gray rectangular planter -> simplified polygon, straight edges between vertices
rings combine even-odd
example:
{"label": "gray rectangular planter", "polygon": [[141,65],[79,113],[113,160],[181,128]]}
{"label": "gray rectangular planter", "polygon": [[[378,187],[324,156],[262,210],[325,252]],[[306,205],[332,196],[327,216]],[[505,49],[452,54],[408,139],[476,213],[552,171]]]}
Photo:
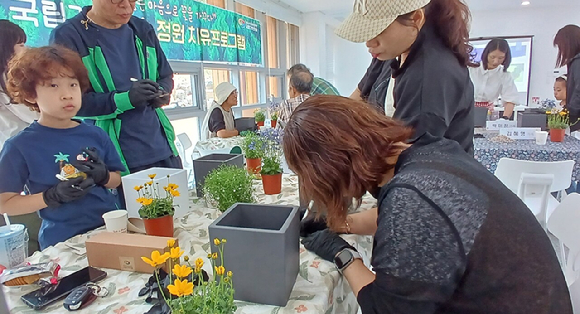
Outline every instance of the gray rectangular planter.
{"label": "gray rectangular planter", "polygon": [[202,198],[203,194],[202,188],[204,183],[205,178],[212,170],[217,168],[224,164],[233,165],[243,168],[244,166],[244,162],[243,155],[239,154],[210,154],[212,155],[207,155],[194,160],[193,161],[193,168],[194,172],[197,196]]}
{"label": "gray rectangular planter", "polygon": [[233,281],[235,292],[234,298],[238,300],[278,306],[285,306],[289,298],[299,271],[299,212],[297,207],[238,203],[232,206],[208,227],[212,252],[217,252],[213,239],[228,239],[224,249],[224,267],[233,272]]}

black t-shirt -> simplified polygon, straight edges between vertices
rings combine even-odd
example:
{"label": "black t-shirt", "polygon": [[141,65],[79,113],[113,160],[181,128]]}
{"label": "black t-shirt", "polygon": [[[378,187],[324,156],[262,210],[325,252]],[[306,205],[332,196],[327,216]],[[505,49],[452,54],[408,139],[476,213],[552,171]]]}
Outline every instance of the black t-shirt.
{"label": "black t-shirt", "polygon": [[466,152],[473,154],[474,112],[474,89],[467,67],[461,64],[450,49],[446,47],[443,41],[435,31],[435,26],[426,24],[422,29],[405,62],[400,68],[398,60],[391,63],[395,80],[394,97],[396,110],[393,117],[406,123],[415,129],[415,139],[428,132],[435,136],[443,137],[457,141]]}
{"label": "black t-shirt", "polygon": [[375,313],[387,314],[474,313],[552,313],[571,314],[572,310],[566,282],[550,240],[532,213],[521,200],[499,181],[495,176],[462,150],[456,142],[426,134],[399,156],[393,179],[379,192],[377,227],[372,255],[372,265],[376,275],[375,281],[362,288],[358,295],[358,301],[364,314]]}
{"label": "black t-shirt", "polygon": [[225,130],[226,128],[224,117],[221,110],[219,108],[215,108],[211,113],[208,123],[209,132],[216,133],[221,130]]}
{"label": "black t-shirt", "polygon": [[380,112],[384,112],[385,100],[388,88],[388,84],[390,83],[392,70],[391,65],[392,60],[382,61],[374,57],[364,76],[358,84],[358,89],[360,90],[362,99],[375,106]]}
{"label": "black t-shirt", "polygon": [[574,124],[570,126],[571,131],[576,131],[580,130],[580,122],[575,123],[580,117],[580,53],[573,58],[573,59],[568,65],[567,93],[567,99],[566,106],[570,113],[570,122]]}

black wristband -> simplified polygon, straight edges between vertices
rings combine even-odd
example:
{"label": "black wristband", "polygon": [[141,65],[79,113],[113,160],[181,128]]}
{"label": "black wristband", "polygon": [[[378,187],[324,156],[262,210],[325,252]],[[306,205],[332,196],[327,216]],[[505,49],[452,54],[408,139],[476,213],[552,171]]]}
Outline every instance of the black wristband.
{"label": "black wristband", "polygon": [[503,119],[510,120],[511,118],[507,116],[504,115],[502,118]]}

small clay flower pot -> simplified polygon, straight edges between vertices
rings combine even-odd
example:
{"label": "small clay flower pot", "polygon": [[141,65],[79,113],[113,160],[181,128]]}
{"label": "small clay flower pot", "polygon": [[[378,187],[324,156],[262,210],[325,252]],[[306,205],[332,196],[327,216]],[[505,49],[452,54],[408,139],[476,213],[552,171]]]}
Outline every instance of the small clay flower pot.
{"label": "small clay flower pot", "polygon": [[173,216],[167,215],[162,217],[149,219],[143,218],[145,228],[147,235],[155,236],[168,237],[174,237],[174,225]]}

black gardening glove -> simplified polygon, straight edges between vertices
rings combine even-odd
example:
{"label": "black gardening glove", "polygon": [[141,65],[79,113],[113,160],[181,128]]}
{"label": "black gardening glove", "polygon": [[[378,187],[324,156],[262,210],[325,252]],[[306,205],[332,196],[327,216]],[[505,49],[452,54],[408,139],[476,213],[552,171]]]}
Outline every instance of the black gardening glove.
{"label": "black gardening glove", "polygon": [[327,229],[312,234],[302,240],[302,243],[306,249],[316,254],[326,261],[334,262],[334,257],[341,251],[346,248],[355,249],[337,234]]}
{"label": "black gardening glove", "polygon": [[110,178],[110,173],[107,166],[98,155],[95,148],[86,148],[82,151],[87,154],[89,158],[85,161],[81,161],[75,160],[70,163],[77,169],[82,172],[86,173],[88,177],[92,178],[97,185],[105,186],[108,182]]}
{"label": "black gardening glove", "polygon": [[151,80],[146,79],[144,80],[140,80],[132,83],[132,85],[129,91],[129,99],[131,103],[134,107],[143,107],[148,105],[150,100],[160,95],[159,89],[159,85],[155,82]]}
{"label": "black gardening glove", "polygon": [[325,215],[321,215],[317,220],[316,214],[310,211],[309,214],[301,220],[300,225],[300,237],[306,237],[315,232],[327,229],[328,228]]}
{"label": "black gardening glove", "polygon": [[149,101],[149,105],[154,109],[156,109],[169,104],[170,100],[170,94],[167,93],[167,94],[161,90],[161,94],[160,92],[159,95],[165,95],[163,96],[158,96],[154,98]]}
{"label": "black gardening glove", "polygon": [[91,178],[83,179],[82,177],[78,177],[73,179],[61,182],[43,192],[43,198],[48,207],[57,207],[62,204],[74,201],[79,199],[85,196],[95,184],[94,180]]}

